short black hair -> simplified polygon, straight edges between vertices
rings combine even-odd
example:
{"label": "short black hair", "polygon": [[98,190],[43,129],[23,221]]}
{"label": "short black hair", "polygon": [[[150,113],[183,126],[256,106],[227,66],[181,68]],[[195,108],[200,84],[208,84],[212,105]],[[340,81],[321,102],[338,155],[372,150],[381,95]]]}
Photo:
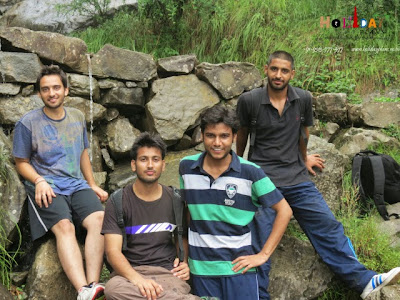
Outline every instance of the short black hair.
{"label": "short black hair", "polygon": [[68,87],[68,83],[67,76],[63,70],[57,65],[45,65],[41,70],[37,78],[36,84],[35,86],[37,91],[40,91],[40,81],[44,76],[51,75],[58,75],[65,89],[66,88]]}
{"label": "short black hair", "polygon": [[167,146],[166,145],[159,134],[152,134],[148,132],[143,132],[136,138],[130,152],[131,160],[136,160],[137,158],[137,153],[139,148],[146,147],[154,147],[160,149],[163,160],[165,158]]}
{"label": "short black hair", "polygon": [[280,50],[274,52],[269,56],[267,64],[269,65],[273,59],[281,59],[289,61],[291,64],[292,70],[296,69],[295,68],[294,59],[291,54],[285,51]]}
{"label": "short black hair", "polygon": [[232,129],[233,134],[236,134],[239,128],[240,124],[235,111],[222,105],[217,105],[203,111],[200,116],[200,127],[203,134],[207,125],[214,124],[223,123]]}

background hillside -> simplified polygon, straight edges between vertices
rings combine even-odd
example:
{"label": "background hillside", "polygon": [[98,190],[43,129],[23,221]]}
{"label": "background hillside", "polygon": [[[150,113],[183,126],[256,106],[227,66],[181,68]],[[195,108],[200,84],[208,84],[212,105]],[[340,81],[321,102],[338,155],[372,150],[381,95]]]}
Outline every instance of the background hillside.
{"label": "background hillside", "polygon": [[[329,1],[301,0],[297,1],[279,0],[275,1],[255,0],[157,0],[138,0],[138,10],[121,12],[111,19],[103,19],[100,26],[72,34],[87,42],[90,51],[97,52],[104,44],[109,43],[119,47],[151,54],[157,58],[181,54],[195,53],[200,61],[219,63],[230,61],[244,61],[254,63],[261,72],[270,52],[281,49],[291,52],[295,57],[297,74],[293,84],[303,87],[315,93],[330,92],[346,92],[350,100],[356,102],[361,100],[362,95],[391,87],[398,87],[400,47],[399,42],[399,17],[400,0],[352,1],[339,0]],[[343,28],[343,18],[347,27],[352,26],[355,6],[357,7],[358,24],[365,18],[367,26],[363,28]],[[326,20],[329,15],[331,23],[336,18],[341,22],[339,27],[320,28],[321,15]],[[397,93],[392,101],[400,101]],[[375,21],[375,27],[371,19]]]}

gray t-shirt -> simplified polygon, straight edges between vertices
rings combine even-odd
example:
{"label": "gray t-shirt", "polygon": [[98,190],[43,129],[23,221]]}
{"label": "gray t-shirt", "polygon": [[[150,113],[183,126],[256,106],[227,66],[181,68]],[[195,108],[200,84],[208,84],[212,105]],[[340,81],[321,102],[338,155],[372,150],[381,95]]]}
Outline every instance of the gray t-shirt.
{"label": "gray t-shirt", "polygon": [[[278,110],[271,104],[266,87],[263,88],[262,99],[258,113],[256,137],[251,160],[260,166],[277,187],[295,185],[310,180],[299,147],[300,125],[313,126],[312,105],[312,101],[311,94],[307,92],[307,97],[300,97],[297,91],[301,90],[288,85],[288,97],[281,117]],[[250,91],[241,95],[238,100],[237,111],[241,126],[250,128],[251,116],[251,106],[250,102],[256,100],[251,98]],[[299,101],[304,101],[305,107],[304,123],[301,124],[300,106]]]}
{"label": "gray t-shirt", "polygon": [[[176,227],[175,218],[173,208],[173,193],[171,188],[163,186],[162,195],[160,199],[149,202],[143,200],[137,197],[133,192],[132,185],[128,185],[123,190],[123,213],[125,226],[125,230],[127,234],[127,249],[123,253],[132,266],[146,265],[163,267],[169,270],[173,268],[173,262],[177,253],[176,248],[172,240],[172,232]],[[114,207],[111,201],[108,201],[105,210],[105,215],[101,234],[122,234],[121,230],[118,225]]]}
{"label": "gray t-shirt", "polygon": [[86,123],[83,113],[77,109],[69,107],[64,107],[65,115],[63,119],[59,120],[54,120],[48,117],[41,108],[29,112],[22,117],[17,123],[14,131],[13,150],[13,156],[15,157],[28,159],[37,173],[44,177],[56,193],[65,195],[69,195],[79,190],[90,188],[83,176],[80,167],[80,161],[82,153],[89,145],[86,130]]}

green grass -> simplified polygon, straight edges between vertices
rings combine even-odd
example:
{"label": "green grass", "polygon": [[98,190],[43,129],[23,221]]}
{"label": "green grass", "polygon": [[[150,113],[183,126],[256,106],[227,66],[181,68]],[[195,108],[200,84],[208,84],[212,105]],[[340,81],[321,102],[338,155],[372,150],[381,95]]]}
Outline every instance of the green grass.
{"label": "green grass", "polygon": [[392,124],[386,128],[381,130],[387,135],[395,138],[400,142],[400,125],[396,125]]}
{"label": "green grass", "polygon": [[375,102],[400,102],[400,98],[399,97],[395,98],[385,97],[377,97],[379,98],[375,98],[374,101]]}
{"label": "green grass", "polygon": [[[18,254],[19,248],[22,240],[21,233],[18,226],[16,224],[16,228],[19,236],[18,241],[18,246],[16,252],[9,252],[6,247],[9,242],[7,238],[7,235],[4,229],[4,225],[3,221],[8,218],[8,213],[0,208],[0,278],[1,282],[5,287],[10,288],[11,281],[10,280],[10,274],[13,267],[16,263],[15,259]],[[10,154],[4,147],[0,147],[0,182],[6,186],[9,180],[9,176],[7,170],[7,165],[10,161]]]}
{"label": "green grass", "polygon": [[1,144],[0,147],[0,180],[4,183],[2,184],[7,184],[9,178],[7,170],[7,165],[9,162],[10,156],[9,151],[5,149]]}
{"label": "green grass", "polygon": [[[308,89],[315,93],[330,92],[345,92],[353,99],[357,94],[385,88],[397,82],[399,78],[399,71],[396,58],[400,51],[352,51],[353,48],[373,47],[378,48],[400,48],[398,36],[400,0],[388,2],[383,0],[369,2],[358,0],[350,2],[344,0],[326,1],[302,0],[297,1],[281,0],[276,1],[268,0],[206,0],[202,1],[190,0],[184,2],[176,0],[163,0],[156,3],[166,3],[166,16],[160,15],[161,7],[138,11],[122,12],[97,27],[72,34],[86,41],[91,52],[97,52],[104,44],[109,43],[119,47],[152,54],[156,58],[180,54],[195,53],[200,61],[219,63],[230,61],[246,61],[255,64],[261,72],[270,52],[279,49],[286,50],[292,53],[296,60],[296,76],[294,84]],[[353,14],[355,4],[360,17],[384,19],[382,28],[371,29],[335,28],[320,28],[319,17],[343,18]],[[176,7],[180,8],[181,14],[176,13]]]}
{"label": "green grass", "polygon": [[[341,200],[341,207],[339,211],[336,215],[337,219],[343,224],[346,234],[352,242],[358,258],[366,267],[379,273],[386,272],[395,267],[397,267],[400,260],[400,248],[395,248],[391,247],[390,237],[378,230],[378,224],[383,221],[371,201],[367,214],[360,216],[360,203],[358,199],[357,193],[351,182],[351,170],[343,176],[343,194]],[[335,280],[324,294],[317,299],[322,300],[359,300],[359,295],[355,291],[349,290],[340,280]],[[372,149],[378,152],[389,154],[400,163],[400,149],[390,149],[382,145]],[[286,234],[305,240],[308,240],[297,224],[291,224],[288,228]]]}
{"label": "green grass", "polygon": [[[364,217],[359,216],[359,204],[355,189],[351,184],[351,171],[345,174],[343,182],[344,192],[342,199],[342,208],[337,218],[343,224],[346,234],[352,242],[358,258],[366,267],[379,273],[386,272],[395,267],[397,267],[400,260],[400,249],[391,247],[389,236],[378,230],[378,223],[383,222],[376,209],[371,205],[372,209]],[[354,291],[350,290],[341,282],[335,280],[330,287],[322,296],[317,299],[322,300],[354,300],[359,299],[359,295]]]}

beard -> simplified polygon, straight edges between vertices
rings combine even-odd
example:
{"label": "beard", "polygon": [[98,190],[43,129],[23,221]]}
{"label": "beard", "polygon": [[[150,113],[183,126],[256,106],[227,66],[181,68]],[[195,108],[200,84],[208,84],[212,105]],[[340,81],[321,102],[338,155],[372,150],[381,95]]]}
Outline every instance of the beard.
{"label": "beard", "polygon": [[157,182],[161,175],[161,173],[159,176],[155,177],[150,177],[150,178],[142,176],[141,174],[136,173],[137,177],[137,180],[139,180],[144,183],[148,184],[152,184],[156,182]]}
{"label": "beard", "polygon": [[273,79],[268,78],[268,84],[273,90],[280,91],[285,89],[289,83],[289,81],[286,82],[282,81],[281,80],[282,84],[281,86],[277,86],[273,83],[274,82],[272,81],[276,79]]}

